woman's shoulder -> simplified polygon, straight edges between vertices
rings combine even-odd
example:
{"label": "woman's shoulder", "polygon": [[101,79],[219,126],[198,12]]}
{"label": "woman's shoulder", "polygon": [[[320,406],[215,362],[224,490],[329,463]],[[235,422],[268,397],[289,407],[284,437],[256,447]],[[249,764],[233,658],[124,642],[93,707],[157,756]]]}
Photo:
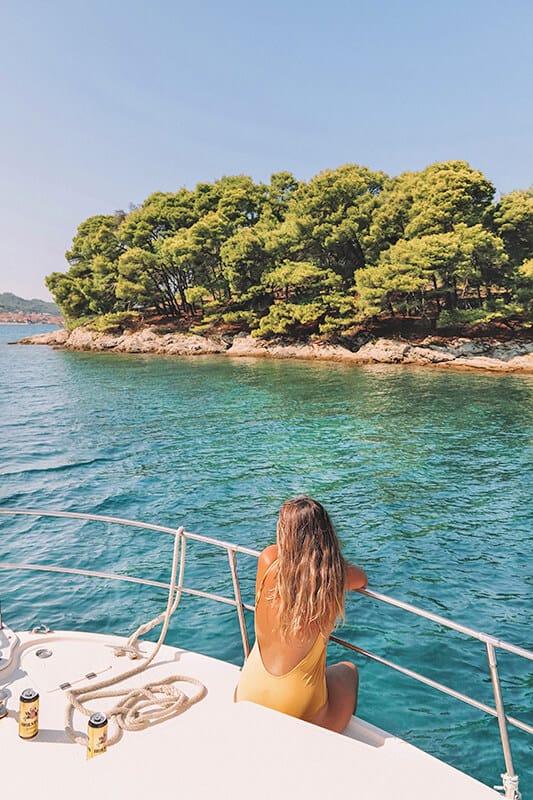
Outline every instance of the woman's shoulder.
{"label": "woman's shoulder", "polygon": [[260,553],[259,560],[259,565],[264,565],[265,569],[278,558],[278,548],[277,544],[272,544],[267,547]]}
{"label": "woman's shoulder", "polygon": [[257,569],[256,586],[259,587],[263,579],[277,559],[278,555],[278,549],[276,544],[273,544],[264,549],[259,556]]}

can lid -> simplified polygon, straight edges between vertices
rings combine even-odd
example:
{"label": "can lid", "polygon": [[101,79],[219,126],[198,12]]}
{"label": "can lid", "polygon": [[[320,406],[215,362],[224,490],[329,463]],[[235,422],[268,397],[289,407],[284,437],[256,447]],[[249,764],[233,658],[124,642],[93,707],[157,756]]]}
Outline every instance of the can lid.
{"label": "can lid", "polygon": [[99,712],[95,712],[90,716],[89,721],[89,726],[97,728],[102,727],[107,724],[107,718],[104,713]]}
{"label": "can lid", "polygon": [[29,688],[24,690],[23,690],[20,696],[20,702],[29,702],[39,699],[39,694],[33,689]]}

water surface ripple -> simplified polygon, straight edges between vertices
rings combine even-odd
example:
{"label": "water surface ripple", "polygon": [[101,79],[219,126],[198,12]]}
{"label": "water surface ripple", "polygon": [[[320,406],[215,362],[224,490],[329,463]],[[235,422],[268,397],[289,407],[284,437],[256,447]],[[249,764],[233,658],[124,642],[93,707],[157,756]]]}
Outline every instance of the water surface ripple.
{"label": "water surface ripple", "polygon": [[[273,540],[278,507],[288,497],[304,492],[317,497],[330,509],[347,555],[367,569],[372,588],[527,647],[532,648],[531,600],[533,377],[464,373],[425,369],[203,357],[191,358],[75,353],[6,344],[30,331],[19,326],[0,326],[0,372],[2,384],[1,505],[103,514],[177,526],[259,549]],[[358,659],[361,675],[359,714],[493,785],[503,768],[496,721],[373,663]],[[491,690],[483,645],[360,596],[349,597],[347,622],[339,635],[490,704]],[[2,570],[0,592],[5,618],[16,628],[43,622],[51,626],[129,632],[165,605],[157,589]],[[172,537],[56,519],[1,518],[0,558],[111,570],[167,580]],[[171,642],[241,663],[239,631],[232,610],[185,597],[169,633]],[[499,657],[507,711],[532,723],[533,671],[530,664],[503,653]],[[230,593],[225,557],[193,545],[185,583]],[[512,731],[513,752],[526,796],[532,759],[527,734]],[[241,558],[238,565],[247,599],[252,600],[254,559]],[[330,659],[345,656],[333,645]]]}

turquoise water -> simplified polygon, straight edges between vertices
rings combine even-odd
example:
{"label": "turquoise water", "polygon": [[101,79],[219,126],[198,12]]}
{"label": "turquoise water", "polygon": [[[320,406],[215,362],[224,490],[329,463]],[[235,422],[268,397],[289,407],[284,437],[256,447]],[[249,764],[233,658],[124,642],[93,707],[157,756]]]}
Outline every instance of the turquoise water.
{"label": "turquoise water", "polygon": [[[531,649],[531,577],[533,441],[533,377],[461,373],[416,368],[370,367],[215,357],[180,358],[63,352],[36,346],[11,346],[6,343],[46,328],[0,325],[0,361],[2,416],[0,505],[86,512],[178,526],[259,549],[273,541],[277,512],[284,499],[304,492],[319,498],[332,513],[347,556],[365,568],[373,588]],[[496,720],[357,656],[361,677],[359,714],[490,784],[498,783],[503,767]],[[164,606],[164,596],[155,589],[30,573],[0,571],[0,596],[6,620],[15,628],[38,624],[128,633]],[[491,704],[484,646],[358,595],[349,597],[342,637]],[[0,560],[58,563],[83,568],[110,569],[162,580],[168,579],[171,544],[169,536],[63,521],[1,518]],[[169,641],[240,663],[243,656],[234,611],[185,597],[171,626]],[[533,671],[530,663],[504,653],[498,656],[507,711],[532,723]],[[185,584],[231,592],[225,557],[191,545]],[[533,754],[526,733],[512,731],[513,754],[526,796]],[[252,601],[254,559],[241,557],[238,567],[247,599]],[[332,645],[330,660],[346,656]]]}

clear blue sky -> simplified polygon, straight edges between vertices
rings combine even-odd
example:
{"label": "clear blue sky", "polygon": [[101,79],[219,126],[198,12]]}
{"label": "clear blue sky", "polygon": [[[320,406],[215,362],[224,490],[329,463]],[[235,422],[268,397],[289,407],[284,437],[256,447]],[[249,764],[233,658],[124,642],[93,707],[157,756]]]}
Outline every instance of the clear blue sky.
{"label": "clear blue sky", "polygon": [[242,0],[200,0],[195,4],[178,0],[20,0],[8,3],[0,3],[0,137],[2,201],[0,211],[0,290],[49,300],[43,276],[68,267],[63,257],[79,223],[89,215],[127,208],[157,189],[171,191],[228,174],[248,173],[256,180],[267,180],[272,172],[287,169],[302,179],[351,161],[394,175],[442,160],[463,159],[485,174],[502,194],[533,182],[533,4],[524,0],[448,0],[444,2],[376,0],[271,0],[263,5]]}

